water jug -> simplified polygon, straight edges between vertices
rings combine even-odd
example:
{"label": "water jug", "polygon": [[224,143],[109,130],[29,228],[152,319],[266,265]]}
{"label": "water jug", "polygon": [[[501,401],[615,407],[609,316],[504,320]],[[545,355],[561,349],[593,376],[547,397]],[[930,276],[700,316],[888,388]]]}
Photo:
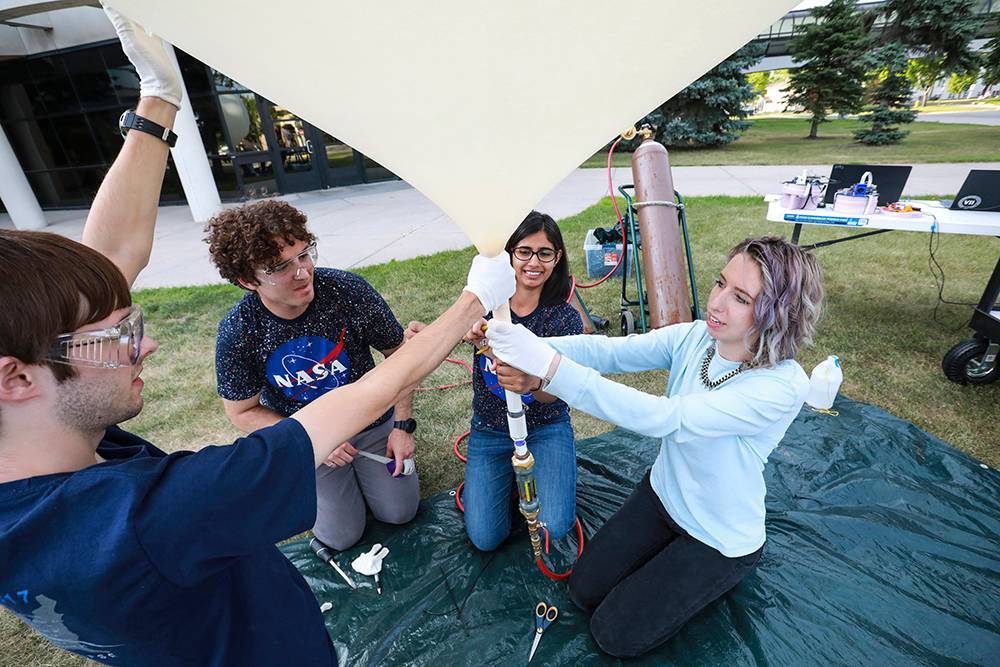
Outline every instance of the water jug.
{"label": "water jug", "polygon": [[806,399],[806,403],[817,410],[830,409],[838,393],[843,377],[839,359],[836,355],[831,355],[813,369],[810,378],[811,387]]}

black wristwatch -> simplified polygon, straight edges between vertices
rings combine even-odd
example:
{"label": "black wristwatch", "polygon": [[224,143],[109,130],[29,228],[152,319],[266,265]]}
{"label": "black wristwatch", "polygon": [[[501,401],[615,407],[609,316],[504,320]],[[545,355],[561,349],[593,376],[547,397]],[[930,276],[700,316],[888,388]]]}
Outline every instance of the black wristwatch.
{"label": "black wristwatch", "polygon": [[412,418],[394,421],[393,428],[402,430],[407,433],[411,434],[415,432],[417,424],[416,420]]}
{"label": "black wristwatch", "polygon": [[134,109],[129,109],[122,114],[119,121],[119,126],[122,137],[124,138],[130,130],[135,130],[150,134],[164,141],[171,148],[175,146],[178,136],[170,129],[162,126],[144,117],[137,115]]}

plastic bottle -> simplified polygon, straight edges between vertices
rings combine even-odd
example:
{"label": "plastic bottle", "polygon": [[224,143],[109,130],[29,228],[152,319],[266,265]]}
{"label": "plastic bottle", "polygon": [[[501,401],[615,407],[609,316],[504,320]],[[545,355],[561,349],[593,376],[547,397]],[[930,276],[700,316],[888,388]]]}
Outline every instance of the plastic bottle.
{"label": "plastic bottle", "polygon": [[843,379],[843,375],[839,359],[836,355],[831,355],[813,369],[810,377],[811,387],[806,399],[806,403],[816,409],[823,410],[831,408],[836,397]]}

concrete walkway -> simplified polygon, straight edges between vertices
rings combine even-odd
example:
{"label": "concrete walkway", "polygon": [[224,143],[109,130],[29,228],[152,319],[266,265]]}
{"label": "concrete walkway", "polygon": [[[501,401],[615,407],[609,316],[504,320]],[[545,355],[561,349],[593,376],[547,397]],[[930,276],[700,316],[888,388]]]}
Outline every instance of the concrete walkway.
{"label": "concrete walkway", "polygon": [[[311,229],[319,239],[320,264],[347,269],[470,246],[468,238],[436,205],[410,186],[398,180],[289,195],[281,197],[306,213]],[[169,206],[160,208],[151,261],[135,283],[138,288],[223,283],[211,263],[203,239],[203,224],[193,222],[187,206]],[[780,182],[807,169],[816,174],[828,174],[832,165],[674,167],[675,188],[686,196],[722,195],[749,196],[778,192]],[[536,209],[550,213],[556,220],[579,213],[608,194],[605,169],[577,169],[540,202]],[[939,164],[914,165],[904,193],[909,196],[956,193],[970,169],[1000,169],[1000,162],[985,163]],[[47,230],[80,240],[86,211],[50,211],[45,213],[50,225]],[[632,182],[630,168],[613,169],[615,186]],[[0,213],[0,228],[12,228],[9,217]]]}
{"label": "concrete walkway", "polygon": [[1000,108],[994,109],[956,112],[921,112],[917,120],[924,122],[958,123],[996,126],[1000,125]]}

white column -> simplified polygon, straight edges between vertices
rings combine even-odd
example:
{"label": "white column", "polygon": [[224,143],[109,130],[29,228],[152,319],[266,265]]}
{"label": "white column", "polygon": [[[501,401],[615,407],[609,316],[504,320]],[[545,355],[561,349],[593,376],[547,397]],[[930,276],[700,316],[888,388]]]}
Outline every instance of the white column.
{"label": "white column", "polygon": [[174,63],[177,75],[181,80],[183,92],[182,105],[176,117],[173,129],[179,137],[175,146],[171,151],[193,219],[197,222],[205,222],[221,209],[221,201],[209,164],[190,101],[188,97],[174,49],[169,44],[164,43],[168,54]]}
{"label": "white column", "polygon": [[0,197],[11,218],[15,228],[35,230],[44,228],[47,224],[42,210],[18,161],[4,130],[0,126]]}

